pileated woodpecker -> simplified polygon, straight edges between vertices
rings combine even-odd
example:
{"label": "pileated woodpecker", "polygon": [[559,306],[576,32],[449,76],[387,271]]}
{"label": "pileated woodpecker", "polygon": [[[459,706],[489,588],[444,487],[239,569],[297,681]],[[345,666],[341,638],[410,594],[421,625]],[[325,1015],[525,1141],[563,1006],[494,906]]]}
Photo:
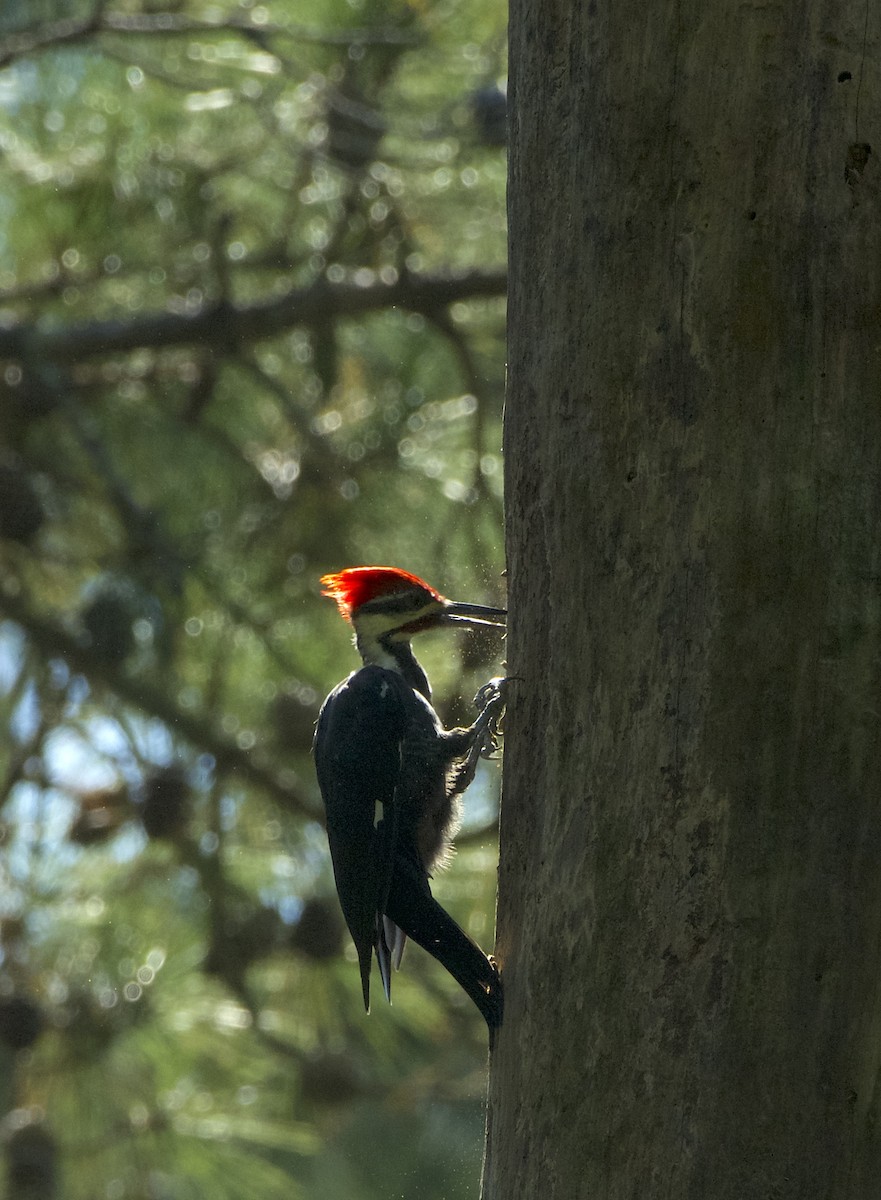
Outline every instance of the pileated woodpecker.
{"label": "pileated woodpecker", "polygon": [[446,860],[459,820],[460,796],[473,779],[480,756],[491,754],[504,704],[504,679],[492,679],[474,697],[480,713],[471,727],[446,730],[432,706],[429,682],[409,643],[415,633],[454,623],[505,625],[506,610],[449,601],[416,576],[392,567],[356,567],[322,577],[323,594],[336,600],[341,615],[352,623],[363,666],[338,685],[325,700],[318,720],[314,748],[317,775],[326,810],[327,830],[339,900],[358,954],[365,1007],[369,1013],[369,987],[372,958],[375,951],[385,994],[390,999],[391,967],[399,967],[407,936],[427,950],[449,971],[478,1006],[492,1032],[502,1021],[502,988],[497,967],[432,897],[428,877]]}

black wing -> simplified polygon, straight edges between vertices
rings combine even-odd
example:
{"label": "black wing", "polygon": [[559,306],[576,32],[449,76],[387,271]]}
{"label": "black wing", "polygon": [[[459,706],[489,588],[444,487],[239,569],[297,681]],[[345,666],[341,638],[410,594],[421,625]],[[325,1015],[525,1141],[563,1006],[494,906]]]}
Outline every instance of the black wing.
{"label": "black wing", "polygon": [[339,900],[359,957],[365,1007],[369,1010],[369,983],[373,949],[377,951],[385,989],[389,994],[389,953],[382,922],[393,873],[397,848],[397,816],[395,797],[401,770],[401,744],[407,725],[400,680],[394,673],[377,666],[366,666],[349,676],[327,698],[319,716],[314,745],[316,771],[326,811],[328,837]]}
{"label": "black wing", "polygon": [[402,762],[402,747],[416,736],[423,751],[441,740],[431,737],[437,720],[429,706],[394,672],[367,665],[340,684],[326,699],[319,717],[314,746],[316,770],[326,810],[328,837],[341,907],[358,953],[365,1006],[369,1010],[369,988],[372,954],[376,952],[385,991],[389,997],[391,965],[398,963],[405,934],[427,950],[453,975],[481,1011],[492,1033],[502,1020],[502,986],[496,966],[432,896],[427,872],[415,844],[420,799],[438,771],[443,778],[444,757],[432,765],[430,752],[416,757],[429,763],[428,779],[414,773],[413,756]]}

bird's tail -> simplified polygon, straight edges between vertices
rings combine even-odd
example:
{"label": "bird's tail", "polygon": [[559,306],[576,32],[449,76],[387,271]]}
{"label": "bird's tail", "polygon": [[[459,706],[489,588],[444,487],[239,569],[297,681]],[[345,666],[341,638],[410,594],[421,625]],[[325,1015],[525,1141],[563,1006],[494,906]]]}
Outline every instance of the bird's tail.
{"label": "bird's tail", "polygon": [[395,871],[385,908],[387,918],[440,962],[457,981],[481,1011],[491,1032],[502,1024],[503,1000],[501,980],[496,965],[462,929],[431,895],[408,871],[400,869],[399,861],[399,869]]}

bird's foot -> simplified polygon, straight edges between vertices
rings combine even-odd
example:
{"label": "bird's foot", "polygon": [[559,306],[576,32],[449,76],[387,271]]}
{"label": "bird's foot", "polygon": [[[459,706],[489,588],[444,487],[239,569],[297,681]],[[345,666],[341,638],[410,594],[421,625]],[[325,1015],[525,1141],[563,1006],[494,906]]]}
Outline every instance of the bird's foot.
{"label": "bird's foot", "polygon": [[474,703],[480,712],[484,712],[490,704],[500,704],[504,706],[508,681],[508,677],[495,677],[486,682],[478,691],[474,697]]}
{"label": "bird's foot", "polygon": [[505,709],[507,694],[508,679],[504,677],[494,677],[480,688],[474,698],[474,702],[480,713],[477,723],[479,727],[478,740],[480,758],[492,758],[499,746],[500,723]]}

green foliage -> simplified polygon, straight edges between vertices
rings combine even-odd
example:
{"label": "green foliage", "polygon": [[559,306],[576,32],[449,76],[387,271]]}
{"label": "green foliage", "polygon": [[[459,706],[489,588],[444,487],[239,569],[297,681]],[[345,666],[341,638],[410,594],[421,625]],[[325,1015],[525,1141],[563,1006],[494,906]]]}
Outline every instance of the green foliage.
{"label": "green foliage", "polygon": [[[437,965],[413,948],[395,985],[395,1003],[364,1017],[353,951],[339,924],[309,750],[319,699],[355,663],[344,626],[317,589],[321,572],[363,562],[397,562],[459,598],[502,601],[500,429],[504,355],[504,151],[482,134],[472,99],[503,70],[505,5],[423,0],[289,0],[108,4],[44,2],[6,5],[0,23],[0,716],[9,735],[0,744],[0,1084],[10,1196],[36,1156],[35,1188],[79,1198],[459,1197],[477,1194],[486,1032],[478,1013]],[[490,844],[496,771],[485,771],[469,797],[471,832],[438,894],[485,945],[490,942],[495,866]],[[465,698],[500,661],[498,640],[429,643],[425,657],[445,716],[466,718]]]}

